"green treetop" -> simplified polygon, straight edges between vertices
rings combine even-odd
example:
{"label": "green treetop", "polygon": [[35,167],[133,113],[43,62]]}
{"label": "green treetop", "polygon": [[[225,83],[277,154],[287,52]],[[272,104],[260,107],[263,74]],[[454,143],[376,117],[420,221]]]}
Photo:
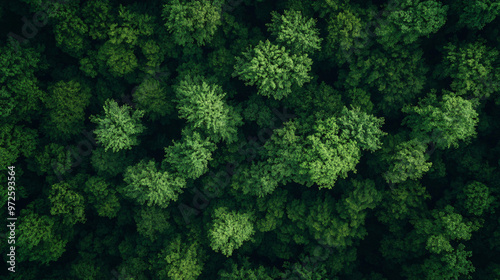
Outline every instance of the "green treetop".
{"label": "green treetop", "polygon": [[176,235],[174,238],[170,239],[165,247],[158,256],[160,259],[159,263],[163,264],[162,269],[157,274],[162,279],[166,279],[185,280],[196,280],[202,272],[204,267],[204,264],[208,256],[207,253],[199,243],[198,241],[188,240],[184,240],[180,235]]}
{"label": "green treetop", "polygon": [[125,187],[123,191],[124,195],[135,200],[140,204],[155,205],[165,208],[168,206],[171,201],[176,201],[183,188],[185,187],[185,181],[183,178],[165,171],[158,171],[156,164],[153,160],[148,161],[142,160],[137,164],[126,169],[124,176],[124,180],[127,185]]}
{"label": "green treetop", "polygon": [[210,245],[215,252],[220,252],[228,257],[232,255],[234,250],[235,250],[242,246],[244,242],[250,240],[255,231],[254,228],[251,213],[242,213],[235,211],[229,211],[226,207],[216,208],[213,214],[213,220],[208,233],[208,237],[210,241]]}
{"label": "green treetop", "polygon": [[21,212],[21,217],[23,221],[16,230],[16,232],[19,236],[16,241],[16,245],[19,249],[19,261],[23,262],[26,260],[39,262],[46,264],[53,262],[59,259],[65,251],[68,240],[63,239],[57,232],[57,223],[55,218],[45,215],[39,215],[30,209],[23,209]]}
{"label": "green treetop", "polygon": [[309,74],[311,69],[312,61],[306,54],[298,56],[296,55],[290,55],[289,51],[284,47],[272,44],[268,39],[264,42],[260,41],[258,45],[252,49],[242,53],[242,57],[237,57],[236,61],[234,76],[239,76],[241,80],[245,81],[245,85],[256,85],[258,90],[258,94],[280,100],[287,96],[291,93],[294,86],[302,87],[303,84],[309,82],[312,78]]}
{"label": "green treetop", "polygon": [[174,0],[163,6],[162,15],[165,21],[165,26],[172,35],[175,42],[179,45],[184,46],[187,44],[193,44],[195,41],[198,46],[202,46],[211,40],[217,28],[221,23],[221,6],[222,2],[217,0],[214,1],[210,0],[194,1]]}
{"label": "green treetop", "polygon": [[462,44],[458,46],[449,42],[444,48],[444,62],[436,68],[435,75],[441,78],[449,77],[452,78],[451,89],[460,95],[471,96],[479,98],[487,98],[493,93],[500,90],[500,83],[494,81],[500,80],[500,72],[498,68],[495,68],[495,63],[498,59],[499,54],[499,50],[487,46],[485,40],[481,39],[472,43]]}
{"label": "green treetop", "polygon": [[452,8],[459,17],[458,26],[464,26],[470,29],[476,30],[480,30],[484,28],[486,24],[492,22],[500,13],[500,2],[497,0],[477,0],[473,1],[463,0],[459,0],[457,1],[453,1],[451,5]]}
{"label": "green treetop", "polygon": [[402,122],[412,128],[414,137],[426,143],[433,142],[437,148],[442,149],[452,147],[458,147],[459,141],[467,141],[476,135],[476,128],[478,121],[478,114],[476,110],[475,102],[445,92],[441,101],[438,101],[436,96],[433,92],[426,98],[421,101],[418,106],[406,106],[403,111],[410,114]]}
{"label": "green treetop", "polygon": [[58,138],[67,139],[71,136],[79,133],[84,129],[85,111],[90,102],[91,92],[89,87],[75,80],[71,80],[69,81],[60,81],[49,87],[49,95],[43,101],[48,111],[43,127],[47,135],[53,138]]}
{"label": "green treetop", "polygon": [[180,118],[186,119],[196,128],[201,128],[210,136],[213,141],[218,142],[222,139],[230,143],[236,141],[237,127],[242,125],[242,119],[238,111],[229,105],[224,100],[225,94],[220,86],[207,82],[202,76],[194,76],[196,77],[187,76],[174,88],[177,98],[177,107]]}
{"label": "green treetop", "polygon": [[395,2],[395,7],[387,6],[385,13],[388,15],[384,18],[385,22],[377,27],[374,33],[378,35],[378,41],[387,46],[392,47],[399,42],[403,42],[406,44],[414,43],[419,37],[428,36],[433,33],[435,33],[445,24],[447,17],[448,6],[442,4],[441,2],[433,0],[423,1],[419,0],[415,1],[409,0],[400,0]]}
{"label": "green treetop", "polygon": [[144,114],[144,112],[140,110],[135,110],[133,113],[131,106],[125,105],[119,107],[117,102],[111,99],[107,99],[104,105],[104,115],[98,116],[91,116],[90,120],[98,125],[94,133],[97,135],[97,139],[100,144],[104,145],[106,151],[111,148],[115,152],[124,149],[130,149],[139,142],[137,135],[143,132],[145,128],[140,121]]}
{"label": "green treetop", "polygon": [[184,178],[196,179],[208,171],[208,164],[212,157],[212,153],[216,150],[216,145],[208,138],[202,139],[199,133],[195,131],[193,132],[183,132],[183,137],[180,142],[174,142],[174,144],[165,148],[165,161],[172,165]]}
{"label": "green treetop", "polygon": [[279,15],[278,13],[274,12],[271,13],[272,17],[272,22],[267,24],[268,30],[272,35],[276,37],[276,41],[286,47],[294,53],[298,54],[302,54],[306,53],[310,54],[321,49],[321,42],[322,40],[319,36],[319,30],[315,27],[316,23],[316,19],[308,19],[302,16],[301,11],[285,10],[283,15]]}
{"label": "green treetop", "polygon": [[83,196],[79,193],[73,190],[67,182],[55,183],[57,184],[52,185],[50,192],[49,199],[51,202],[51,208],[50,213],[55,216],[60,215],[63,217],[63,223],[71,225],[75,224],[79,222],[85,223],[86,219],[84,209],[85,211],[85,200]]}

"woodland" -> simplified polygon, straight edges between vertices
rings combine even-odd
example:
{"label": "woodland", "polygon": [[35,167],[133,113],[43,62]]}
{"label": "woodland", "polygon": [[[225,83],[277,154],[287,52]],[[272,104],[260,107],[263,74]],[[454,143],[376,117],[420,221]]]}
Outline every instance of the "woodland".
{"label": "woodland", "polygon": [[0,279],[45,280],[249,279],[408,280],[500,279],[500,0],[213,0],[22,0],[0,2],[0,174],[2,215],[1,248],[5,268],[0,272]]}

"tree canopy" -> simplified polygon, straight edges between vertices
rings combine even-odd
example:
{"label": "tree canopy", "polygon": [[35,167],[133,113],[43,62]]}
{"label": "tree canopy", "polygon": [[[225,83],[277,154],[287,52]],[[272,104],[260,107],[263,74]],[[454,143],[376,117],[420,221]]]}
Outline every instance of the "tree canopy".
{"label": "tree canopy", "polygon": [[388,1],[280,0],[199,0],[125,1],[115,0],[71,1],[3,1],[0,7],[0,143],[0,206],[5,207],[1,246],[5,268],[0,273],[2,280],[106,280],[110,279],[241,280],[301,279],[412,280],[500,279],[500,0],[392,0]]}

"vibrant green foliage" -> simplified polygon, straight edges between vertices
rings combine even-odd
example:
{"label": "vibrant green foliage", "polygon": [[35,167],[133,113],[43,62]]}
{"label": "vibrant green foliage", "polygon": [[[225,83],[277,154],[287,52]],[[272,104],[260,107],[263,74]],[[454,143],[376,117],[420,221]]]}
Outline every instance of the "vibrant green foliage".
{"label": "vibrant green foliage", "polygon": [[213,221],[208,232],[208,237],[210,241],[210,245],[213,250],[217,252],[220,252],[226,256],[231,256],[234,250],[236,250],[241,247],[243,243],[251,239],[255,231],[252,222],[250,213],[242,213],[235,211],[231,211],[224,207],[215,209],[213,216]]}
{"label": "vibrant green foliage", "polygon": [[435,94],[431,93],[428,97],[420,102],[419,106],[407,107],[403,110],[407,113],[412,114],[407,116],[403,122],[412,128],[412,132],[416,137],[425,141],[432,141],[440,149],[444,149],[452,147],[458,147],[460,141],[466,141],[476,136],[476,128],[478,121],[478,114],[476,111],[474,102],[449,93],[442,96],[442,101],[438,101]]}
{"label": "vibrant green foliage", "polygon": [[59,234],[55,233],[57,223],[55,219],[45,215],[40,215],[30,210],[23,210],[21,214],[24,221],[19,227],[16,233],[20,235],[18,239],[19,255],[20,261],[27,260],[46,264],[58,260],[65,251],[67,240],[64,240]]}
{"label": "vibrant green foliage", "polygon": [[352,57],[350,56],[354,53],[358,53],[360,48],[364,47],[362,42],[367,42],[367,36],[363,29],[363,23],[359,14],[354,10],[347,9],[332,13],[328,19],[328,24],[327,29],[328,33],[326,37],[326,46],[321,54],[327,57],[332,57],[332,62],[341,65],[347,62],[352,62]]}
{"label": "vibrant green foliage", "polygon": [[390,168],[384,175],[385,180],[389,183],[400,183],[406,181],[407,179],[416,180],[421,178],[429,169],[433,164],[430,162],[426,162],[426,148],[425,144],[415,139],[401,143],[395,149],[395,154],[388,157]]}
{"label": "vibrant green foliage", "polygon": [[[375,34],[379,36],[378,41],[382,44],[391,47],[400,42],[407,44],[415,42],[420,37],[429,35],[436,32],[445,24],[448,8],[447,6],[438,1],[432,0],[399,0],[392,4],[398,7],[394,10],[389,10],[385,19],[386,21],[375,30]],[[389,5],[388,9],[392,8]]]}
{"label": "vibrant green foliage", "polygon": [[65,182],[54,184],[51,188],[49,198],[51,205],[50,213],[56,216],[60,215],[63,216],[63,222],[66,224],[74,224],[78,222],[84,223],[86,220],[84,211],[84,207],[85,201],[83,196],[77,192],[71,189],[70,185]]}
{"label": "vibrant green foliage", "polygon": [[186,119],[196,128],[201,128],[211,137],[213,141],[218,142],[222,139],[230,143],[236,140],[237,127],[242,124],[241,118],[238,112],[224,101],[225,94],[220,86],[206,82],[203,77],[197,76],[193,77],[187,76],[175,89],[177,97],[177,107],[180,118]]}
{"label": "vibrant green foliage", "polygon": [[275,36],[278,43],[282,44],[293,52],[299,54],[308,53],[310,54],[321,49],[321,42],[322,40],[319,36],[319,31],[315,26],[316,23],[314,19],[307,19],[303,17],[300,11],[289,10],[285,10],[283,16],[275,12],[272,13],[272,23],[266,24],[268,27],[268,31],[274,36]]}
{"label": "vibrant green foliage", "polygon": [[208,163],[212,158],[212,152],[216,150],[216,145],[211,142],[209,138],[202,139],[199,133],[193,131],[192,134],[185,134],[181,142],[174,142],[174,145],[165,148],[165,161],[171,164],[183,177],[187,178],[196,179],[208,171]]}
{"label": "vibrant green foliage", "polygon": [[368,116],[356,109],[352,110],[343,109],[341,117],[337,120],[333,117],[323,120],[319,120],[313,125],[303,125],[297,122],[288,122],[283,129],[278,129],[265,146],[268,151],[269,162],[273,163],[278,169],[286,169],[278,173],[284,174],[286,182],[288,177],[298,183],[310,186],[314,183],[323,188],[332,188],[338,178],[346,178],[349,171],[355,172],[355,168],[361,157],[361,149],[374,150],[380,148],[379,138],[385,134],[380,130],[383,120]]}
{"label": "vibrant green foliage", "polygon": [[140,110],[134,110],[132,113],[132,109],[129,105],[124,105],[120,107],[116,101],[108,99],[104,105],[104,115],[98,116],[91,116],[90,120],[98,125],[94,132],[97,136],[97,141],[104,146],[106,152],[109,148],[114,152],[124,149],[131,149],[133,145],[138,145],[139,141],[136,135],[143,132],[145,128],[140,121],[144,114],[144,112]]}
{"label": "vibrant green foliage", "polygon": [[374,151],[381,148],[381,143],[380,138],[386,134],[380,129],[384,123],[384,119],[373,116],[360,111],[359,108],[349,110],[344,107],[342,111],[342,115],[339,119],[340,126],[344,137],[349,139],[353,139],[357,142],[359,147],[364,150]]}
{"label": "vibrant green foliage", "polygon": [[499,54],[498,50],[487,47],[484,41],[478,41],[459,47],[450,43],[444,47],[445,53],[445,57],[443,65],[438,70],[438,75],[442,77],[448,77],[452,78],[451,89],[459,95],[472,96],[479,98],[487,98],[493,93],[500,90],[500,84],[493,81],[500,79],[500,74],[499,69],[493,66]]}
{"label": "vibrant green foliage", "polygon": [[292,92],[292,87],[300,87],[311,80],[311,76],[309,76],[309,71],[311,70],[312,60],[305,54],[298,56],[294,54],[292,55],[283,47],[273,44],[268,39],[265,42],[261,41],[254,48],[242,53],[242,57],[237,57],[236,62],[234,76],[239,76],[241,80],[245,81],[245,85],[257,85],[258,90],[258,94],[269,97],[273,97],[278,100],[281,100]]}
{"label": "vibrant green foliage", "polygon": [[175,43],[183,46],[195,43],[199,46],[203,46],[212,39],[217,28],[221,23],[221,15],[220,11],[221,5],[221,1],[217,0],[203,0],[199,1],[181,0],[174,0],[163,6],[162,15],[165,21],[165,26],[172,35]]}
{"label": "vibrant green foliage", "polygon": [[142,160],[137,164],[127,168],[124,174],[124,181],[127,184],[122,192],[128,197],[135,200],[140,204],[147,204],[149,206],[155,205],[166,209],[171,200],[176,201],[179,194],[182,193],[182,188],[185,187],[185,182],[184,178],[176,176],[176,174],[170,174],[169,172],[158,170],[154,161],[148,161]]}
{"label": "vibrant green foliage", "polygon": [[193,242],[186,246],[186,243],[182,241],[181,235],[177,235],[174,239],[171,240],[159,256],[164,263],[165,261],[165,268],[161,270],[158,274],[161,278],[169,277],[169,279],[183,280],[196,279],[201,273],[204,266],[204,256],[205,251],[201,248],[197,242]]}
{"label": "vibrant green foliage", "polygon": [[70,279],[182,279],[231,280],[292,279],[417,280],[500,279],[500,132],[500,0],[392,0],[388,1],[278,0],[53,1],[21,0],[0,5],[0,18],[4,39],[0,44],[0,193],[4,225],[0,245],[8,268],[0,272],[0,280]]}

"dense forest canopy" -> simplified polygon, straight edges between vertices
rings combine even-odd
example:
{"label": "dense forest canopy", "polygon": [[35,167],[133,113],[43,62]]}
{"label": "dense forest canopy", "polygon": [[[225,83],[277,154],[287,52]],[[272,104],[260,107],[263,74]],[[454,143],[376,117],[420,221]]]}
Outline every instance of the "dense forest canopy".
{"label": "dense forest canopy", "polygon": [[121,0],[19,0],[0,3],[0,120],[1,198],[3,225],[1,248],[5,267],[0,274],[2,279],[40,280],[147,279],[222,279],[393,280],[500,279],[500,0],[149,0],[143,1]]}

